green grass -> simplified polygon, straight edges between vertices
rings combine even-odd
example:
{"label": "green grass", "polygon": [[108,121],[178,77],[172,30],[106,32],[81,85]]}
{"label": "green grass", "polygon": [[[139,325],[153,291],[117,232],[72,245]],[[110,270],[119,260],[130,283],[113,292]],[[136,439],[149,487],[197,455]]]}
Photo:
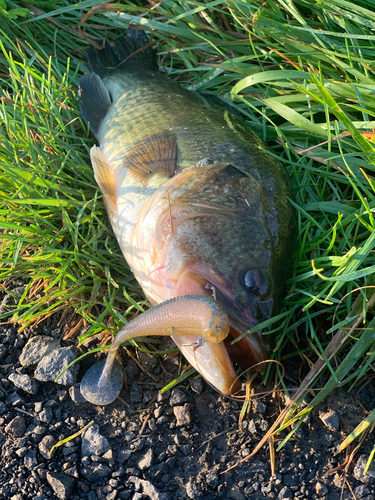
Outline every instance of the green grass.
{"label": "green grass", "polygon": [[[373,313],[375,225],[375,147],[370,141],[375,119],[375,34],[375,1],[322,0],[318,2],[299,0],[185,2],[167,0],[160,4],[123,2],[101,11],[97,6],[79,30],[80,21],[98,1],[88,0],[75,4],[61,0],[32,3],[34,14],[11,12],[16,3],[7,2],[7,14],[0,12],[3,29],[0,59],[0,76],[2,80],[0,116],[0,226],[2,230],[0,277],[5,288],[9,277],[27,277],[29,284],[16,309],[0,316],[0,322],[11,319],[25,326],[67,309],[82,318],[86,327],[80,342],[104,329],[116,332],[122,320],[148,305],[121,255],[108,224],[101,196],[97,190],[89,160],[89,148],[95,143],[82,122],[77,105],[77,82],[86,69],[84,55],[88,37],[119,39],[130,23],[151,31],[162,69],[188,88],[215,94],[234,103],[249,126],[269,144],[273,155],[286,167],[296,192],[294,204],[298,220],[298,245],[281,315],[266,323],[276,337],[274,359],[303,366],[307,360],[323,359],[329,378],[326,386],[296,419],[301,419],[335,387],[347,384],[349,388],[374,368],[375,342]],[[304,388],[313,387],[323,366],[308,378]],[[266,372],[266,380],[276,382],[280,372]],[[290,422],[295,410],[291,407],[286,419]],[[327,346],[335,334],[334,346]],[[38,10],[44,4],[46,13]]]}

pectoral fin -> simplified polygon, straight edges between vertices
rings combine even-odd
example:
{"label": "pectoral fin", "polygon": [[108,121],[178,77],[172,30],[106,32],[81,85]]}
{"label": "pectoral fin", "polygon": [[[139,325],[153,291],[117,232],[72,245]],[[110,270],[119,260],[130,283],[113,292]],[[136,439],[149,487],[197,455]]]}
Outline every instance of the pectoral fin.
{"label": "pectoral fin", "polygon": [[111,166],[107,158],[98,146],[93,146],[90,152],[92,165],[94,170],[95,178],[104,197],[104,202],[108,213],[112,213],[115,212],[117,204],[117,198],[116,187],[118,184],[118,176],[115,170]]}
{"label": "pectoral fin", "polygon": [[168,177],[172,177],[175,173],[178,156],[177,145],[175,135],[169,130],[147,136],[138,143],[134,145],[124,160],[124,164],[129,172],[134,175],[143,180],[147,180],[152,175],[157,172],[165,173]]}

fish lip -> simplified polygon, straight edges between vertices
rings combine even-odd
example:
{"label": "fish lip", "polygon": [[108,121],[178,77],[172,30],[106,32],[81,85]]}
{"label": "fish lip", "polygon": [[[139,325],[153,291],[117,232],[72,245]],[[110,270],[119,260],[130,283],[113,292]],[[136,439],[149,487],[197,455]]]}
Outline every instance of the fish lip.
{"label": "fish lip", "polygon": [[[251,309],[245,310],[236,302],[235,297],[231,290],[228,279],[212,269],[199,263],[196,263],[189,266],[188,273],[194,274],[202,289],[202,295],[211,296],[224,310],[228,315],[230,322],[230,336],[225,342],[228,350],[231,351],[231,359],[235,362],[237,362],[244,366],[249,367],[268,359],[270,347],[268,342],[268,338],[263,336],[261,330],[242,335],[251,328],[255,327],[260,322],[254,318],[254,314]],[[236,350],[240,351],[242,350],[247,353],[247,359],[241,354],[236,354]],[[257,303],[258,299],[255,295],[251,305]],[[241,335],[243,337],[238,341],[232,342]]]}

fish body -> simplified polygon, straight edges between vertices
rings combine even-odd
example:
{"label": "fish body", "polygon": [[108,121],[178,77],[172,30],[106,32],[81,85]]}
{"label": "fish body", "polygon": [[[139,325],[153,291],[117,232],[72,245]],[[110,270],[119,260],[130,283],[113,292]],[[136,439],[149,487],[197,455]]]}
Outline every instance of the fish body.
{"label": "fish body", "polygon": [[[287,198],[293,196],[283,168],[265,151],[265,145],[242,121],[230,107],[216,98],[206,97],[186,89],[158,71],[154,54],[150,48],[139,51],[147,42],[142,32],[129,30],[125,40],[105,47],[102,51],[89,48],[88,61],[92,73],[82,78],[80,84],[80,105],[82,114],[100,143],[90,151],[96,179],[103,195],[110,222],[125,258],[149,300],[154,306],[177,296],[204,295],[215,299],[229,315],[230,333],[224,345],[193,347],[189,345],[189,334],[185,332],[178,344],[185,356],[209,381],[223,392],[229,393],[229,388],[205,371],[213,357],[229,367],[228,352],[231,359],[248,366],[267,358],[268,346],[260,332],[246,337],[233,346],[230,341],[249,328],[272,316],[279,309],[294,243],[295,224],[292,210]],[[233,370],[229,378],[233,382]]]}

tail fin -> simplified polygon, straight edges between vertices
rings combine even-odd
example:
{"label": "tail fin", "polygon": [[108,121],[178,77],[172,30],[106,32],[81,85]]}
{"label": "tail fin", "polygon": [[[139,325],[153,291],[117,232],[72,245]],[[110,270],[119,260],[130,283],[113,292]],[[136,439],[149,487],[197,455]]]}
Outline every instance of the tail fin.
{"label": "tail fin", "polygon": [[104,42],[102,51],[90,46],[86,53],[90,70],[103,78],[112,74],[118,71],[125,71],[131,66],[143,67],[152,70],[158,70],[158,67],[155,54],[151,47],[144,48],[148,43],[148,39],[143,31],[129,29],[126,35],[123,39],[116,42]]}

